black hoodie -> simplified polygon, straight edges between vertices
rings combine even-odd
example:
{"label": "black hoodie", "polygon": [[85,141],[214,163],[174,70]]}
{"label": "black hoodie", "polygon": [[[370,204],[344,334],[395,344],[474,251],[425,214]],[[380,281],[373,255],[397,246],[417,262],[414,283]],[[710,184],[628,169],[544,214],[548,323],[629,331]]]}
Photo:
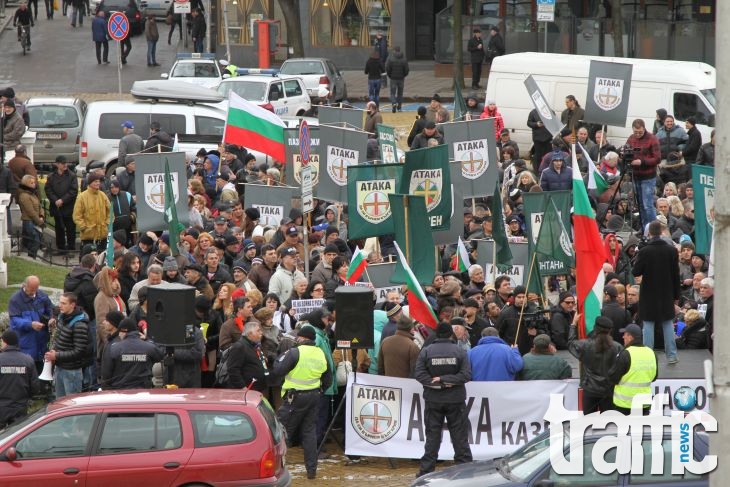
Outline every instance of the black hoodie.
{"label": "black hoodie", "polygon": [[92,271],[79,265],[73,268],[67,275],[65,279],[63,288],[64,292],[71,292],[75,294],[77,298],[77,305],[88,315],[90,320],[95,320],[94,301],[98,291],[93,282],[94,275]]}

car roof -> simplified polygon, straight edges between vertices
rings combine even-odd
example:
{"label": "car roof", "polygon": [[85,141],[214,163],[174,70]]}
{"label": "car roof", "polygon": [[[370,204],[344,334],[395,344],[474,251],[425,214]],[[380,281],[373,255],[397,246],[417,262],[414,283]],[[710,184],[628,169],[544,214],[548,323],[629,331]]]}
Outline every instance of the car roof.
{"label": "car roof", "polygon": [[291,78],[280,78],[276,76],[258,75],[240,75],[238,76],[229,78],[225,78],[221,83],[230,83],[250,81],[268,83],[274,81],[280,81],[284,79],[293,79]]}
{"label": "car roof", "polygon": [[204,58],[181,58],[174,61],[177,63],[199,63],[216,64],[216,60]]}
{"label": "car roof", "polygon": [[61,104],[69,105],[82,101],[78,98],[70,97],[33,97],[28,99],[25,103],[26,106],[34,105],[38,105]]}
{"label": "car roof", "polygon": [[328,58],[324,58],[310,57],[308,58],[294,58],[288,59],[283,62],[288,63],[302,61],[332,61]]}
{"label": "car roof", "polygon": [[57,411],[69,408],[75,408],[121,407],[135,405],[148,407],[153,404],[166,406],[177,405],[247,405],[256,408],[263,398],[259,392],[227,389],[142,389],[144,390],[103,391],[67,396],[48,405],[48,412]]}

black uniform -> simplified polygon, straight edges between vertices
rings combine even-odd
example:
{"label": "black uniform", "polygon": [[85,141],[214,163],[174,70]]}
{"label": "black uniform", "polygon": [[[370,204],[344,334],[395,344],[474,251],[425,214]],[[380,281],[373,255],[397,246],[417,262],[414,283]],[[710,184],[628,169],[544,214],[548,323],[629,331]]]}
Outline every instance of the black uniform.
{"label": "black uniform", "polygon": [[153,343],[142,340],[138,331],[129,331],[124,339],[118,342],[108,345],[102,360],[101,381],[103,389],[123,389],[146,388],[152,387],[152,368],[153,364],[162,360],[165,353]]}
{"label": "black uniform", "polygon": [[[443,423],[445,418],[455,453],[454,458],[455,463],[464,463],[473,461],[468,441],[465,383],[471,380],[472,375],[467,353],[450,339],[437,338],[432,344],[422,349],[417,360],[414,376],[424,387],[426,440],[423,456],[420,463],[419,476],[434,471],[442,438]],[[431,382],[434,377],[440,377],[440,382]]]}
{"label": "black uniform", "polygon": [[39,383],[36,369],[33,359],[28,355],[20,351],[17,346],[7,346],[0,354],[0,429],[23,416],[27,413],[28,403],[32,396],[39,392]]}
{"label": "black uniform", "polygon": [[267,387],[267,378],[269,372],[266,366],[266,362],[260,344],[253,343],[245,335],[230,347],[228,362],[229,380],[225,387],[235,389],[247,388],[253,378],[257,381],[250,387],[260,392],[264,392]]}

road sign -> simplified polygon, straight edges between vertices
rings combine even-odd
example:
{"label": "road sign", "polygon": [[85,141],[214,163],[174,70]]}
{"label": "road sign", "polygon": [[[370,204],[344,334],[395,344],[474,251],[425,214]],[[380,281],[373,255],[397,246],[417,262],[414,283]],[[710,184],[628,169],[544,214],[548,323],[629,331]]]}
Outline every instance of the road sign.
{"label": "road sign", "polygon": [[115,12],[110,15],[108,23],[108,31],[109,35],[113,40],[120,41],[125,39],[129,35],[130,25],[129,21],[125,14],[121,12]]}
{"label": "road sign", "polygon": [[300,148],[301,162],[302,166],[307,166],[309,162],[310,158],[311,148],[311,135],[306,121],[302,120],[300,124],[299,131],[299,142]]}
{"label": "road sign", "polygon": [[187,14],[191,13],[191,2],[188,0],[174,0],[174,8],[173,12],[176,14]]}
{"label": "road sign", "polygon": [[312,167],[308,165],[302,165],[301,170],[302,203],[302,212],[305,214],[313,211],[313,200],[312,177]]}
{"label": "road sign", "polygon": [[554,22],[555,14],[555,0],[537,0],[537,21]]}

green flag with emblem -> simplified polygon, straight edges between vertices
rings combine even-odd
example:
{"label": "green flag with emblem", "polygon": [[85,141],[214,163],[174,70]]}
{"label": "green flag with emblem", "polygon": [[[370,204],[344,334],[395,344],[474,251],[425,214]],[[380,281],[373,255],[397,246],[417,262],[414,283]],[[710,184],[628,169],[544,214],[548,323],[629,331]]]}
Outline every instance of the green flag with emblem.
{"label": "green flag with emblem", "polygon": [[425,197],[427,214],[432,230],[437,231],[448,230],[450,227],[453,202],[448,154],[448,147],[443,145],[413,150],[406,152],[402,179],[399,193]]}
{"label": "green flag with emblem", "polygon": [[382,165],[354,166],[349,167],[347,172],[348,186],[348,238],[353,239],[366,238],[394,233],[392,214],[388,195],[397,192],[402,176],[403,164],[384,164]]}

